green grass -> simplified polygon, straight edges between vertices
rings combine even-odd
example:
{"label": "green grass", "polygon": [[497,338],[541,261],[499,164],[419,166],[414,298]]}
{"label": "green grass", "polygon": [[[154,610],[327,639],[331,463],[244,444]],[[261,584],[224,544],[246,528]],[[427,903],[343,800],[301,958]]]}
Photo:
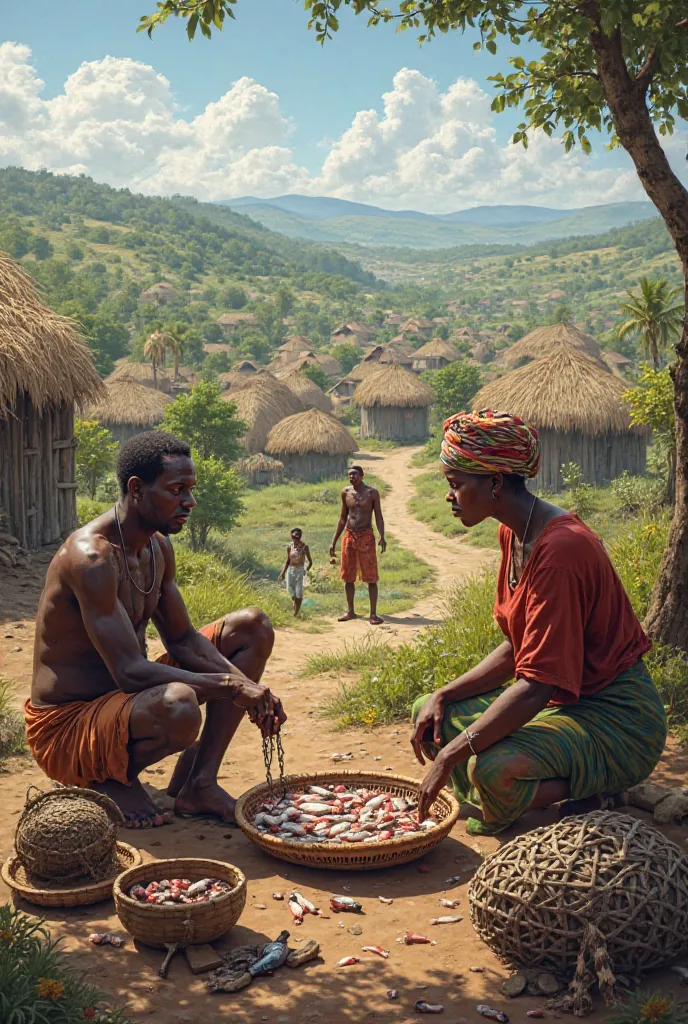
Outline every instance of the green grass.
{"label": "green grass", "polygon": [[447,484],[438,469],[417,476],[413,481],[415,492],[409,503],[409,509],[417,519],[425,523],[434,531],[448,537],[465,536],[468,543],[474,546],[498,549],[498,523],[494,520],[490,519],[469,530],[459,520],[452,517],[450,507],[446,501]]}
{"label": "green grass", "polygon": [[364,667],[371,668],[383,664],[389,655],[389,643],[377,634],[371,636],[367,634],[360,640],[356,640],[350,643],[345,641],[343,648],[330,652],[324,652],[311,655],[307,658],[306,666],[302,674],[306,677],[311,677],[328,672],[359,671]]}
{"label": "green grass", "polygon": [[[378,649],[350,648],[339,660],[334,657],[324,658],[320,663],[324,670],[357,668],[363,673],[357,682],[343,686],[324,711],[344,725],[375,725],[407,719],[414,699],[438,688],[475,665],[501,641],[501,635],[493,620],[495,573],[487,572],[460,584],[449,597],[446,621],[422,632],[411,642],[388,651],[380,659]],[[610,556],[640,619],[646,614],[651,591],[665,547],[669,528],[669,515],[664,513],[657,517],[629,522],[608,547]],[[664,701],[671,727],[681,738],[688,737],[688,663],[682,654],[674,650],[655,647],[645,660]]]}
{"label": "green grass", "polygon": [[26,743],[23,716],[15,710],[12,703],[12,693],[15,685],[10,681],[0,676],[0,765],[8,757],[26,752]]}

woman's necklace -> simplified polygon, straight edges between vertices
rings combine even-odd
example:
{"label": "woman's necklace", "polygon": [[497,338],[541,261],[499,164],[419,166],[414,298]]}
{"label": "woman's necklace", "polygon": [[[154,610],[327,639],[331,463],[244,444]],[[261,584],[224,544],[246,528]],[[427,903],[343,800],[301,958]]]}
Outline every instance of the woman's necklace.
{"label": "woman's necklace", "polygon": [[512,590],[516,587],[525,567],[524,552],[535,505],[538,497],[534,495],[521,544],[521,563],[520,572],[517,579],[515,564],[516,536],[512,530],[512,545],[509,575],[509,584]]}
{"label": "woman's necklace", "polygon": [[151,593],[155,585],[156,579],[156,568],[154,548],[152,542],[152,536],[149,540],[150,563],[152,567],[152,579],[150,587],[146,590],[142,589],[133,577],[129,569],[123,534],[116,504],[114,507],[115,518],[118,528],[122,549],[124,563],[130,586],[133,585],[142,595],[147,596]]}

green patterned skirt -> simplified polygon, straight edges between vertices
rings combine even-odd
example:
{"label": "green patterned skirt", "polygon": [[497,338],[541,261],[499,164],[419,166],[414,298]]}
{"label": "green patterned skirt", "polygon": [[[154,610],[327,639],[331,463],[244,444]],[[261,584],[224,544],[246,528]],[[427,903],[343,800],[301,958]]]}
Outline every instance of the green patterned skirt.
{"label": "green patterned skirt", "polygon": [[[663,751],[667,733],[666,718],[661,698],[643,662],[639,662],[598,693],[582,697],[574,704],[547,707],[524,726],[454,769],[450,778],[458,799],[483,809],[483,824],[471,818],[469,830],[475,833],[496,834],[515,822],[529,807],[542,780],[560,778],[569,780],[571,799],[583,799],[600,794],[615,794],[646,779],[654,769]],[[444,746],[474,724],[505,688],[501,687],[485,694],[447,705],[442,726]],[[429,695],[424,695],[413,704],[412,716],[414,721]]]}

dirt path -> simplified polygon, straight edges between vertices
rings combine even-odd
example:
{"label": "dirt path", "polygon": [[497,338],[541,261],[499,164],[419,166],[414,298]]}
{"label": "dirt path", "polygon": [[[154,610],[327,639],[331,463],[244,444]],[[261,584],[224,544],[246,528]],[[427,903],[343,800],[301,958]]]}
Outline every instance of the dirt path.
{"label": "dirt path", "polygon": [[[472,839],[460,820],[449,839],[425,859],[426,873],[419,873],[417,864],[371,873],[319,872],[283,864],[258,852],[237,830],[209,823],[176,820],[164,829],[125,833],[124,838],[139,846],[147,857],[206,856],[236,863],[249,878],[247,907],[239,923],[219,948],[266,941],[287,927],[302,942],[314,937],[321,942],[323,962],[293,972],[285,968],[271,979],[262,979],[237,995],[209,996],[202,978],[191,976],[182,957],[174,960],[166,982],[156,977],[161,954],[129,943],[121,950],[94,948],[86,941],[91,930],[123,933],[110,903],[82,909],[45,911],[51,930],[77,955],[77,964],[117,999],[129,1000],[136,1023],[191,1024],[204,1020],[284,1024],[357,1024],[374,1020],[383,1024],[419,1019],[412,1008],[417,999],[443,1003],[445,1024],[479,1024],[474,1005],[483,1001],[507,1009],[498,984],[509,973],[476,937],[468,920],[466,885],[482,856],[498,848],[498,839]],[[288,772],[329,769],[333,751],[351,751],[355,756],[350,768],[390,770],[419,779],[421,770],[411,757],[407,726],[338,731],[318,716],[318,708],[340,683],[336,676],[301,679],[300,669],[309,653],[333,648],[373,630],[363,619],[316,634],[280,629],[265,679],[282,697],[290,717],[283,733]],[[379,628],[391,643],[403,642],[428,622],[436,621],[440,608],[439,590],[484,565],[487,553],[438,536],[407,512],[410,449],[365,456],[365,465],[391,485],[383,507],[388,530],[436,569],[438,590]],[[38,557],[32,580],[12,580],[0,590],[0,672],[19,681],[19,697],[28,693],[33,642],[33,617],[46,557]],[[294,887],[325,908],[329,892],[343,892],[363,900],[365,915],[360,917],[307,918],[302,928],[292,929],[286,904],[272,901],[272,893]],[[27,786],[33,783],[45,787],[45,779],[28,758],[0,779],[0,857],[8,857]],[[245,721],[221,769],[220,779],[232,793],[240,794],[261,779],[264,773],[258,733]],[[447,879],[458,874],[460,882],[451,886],[451,897],[461,899],[462,922],[434,929],[429,921],[441,911],[437,898],[449,890]],[[171,758],[145,773],[144,780],[162,796],[174,763]],[[438,945],[404,947],[395,940],[407,930],[432,933]],[[513,1024],[527,1024],[526,1011],[538,1005],[537,999],[523,998],[507,1004]],[[361,945],[380,944],[391,951],[388,961],[364,956]],[[361,955],[365,962],[342,971],[334,966],[345,955]],[[552,812],[538,812],[522,823],[525,830],[552,819]],[[685,776],[685,764],[667,757],[674,783]],[[664,991],[678,990],[671,974],[654,977]],[[398,1001],[387,1000],[388,989],[399,990]],[[380,894],[395,900],[391,906],[379,903]],[[684,841],[685,830],[673,829],[677,840]],[[0,902],[8,895],[0,882]]]}

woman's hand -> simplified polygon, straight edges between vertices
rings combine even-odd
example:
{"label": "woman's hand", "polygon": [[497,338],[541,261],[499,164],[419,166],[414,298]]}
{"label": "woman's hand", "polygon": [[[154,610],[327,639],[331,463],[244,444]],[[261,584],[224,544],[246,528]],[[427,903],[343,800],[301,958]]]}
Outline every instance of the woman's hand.
{"label": "woman's hand", "polygon": [[453,766],[448,760],[444,751],[440,751],[424,778],[419,790],[418,807],[418,818],[420,823],[429,817],[433,804],[441,791],[449,782]]}
{"label": "woman's hand", "polygon": [[432,741],[436,747],[440,747],[442,743],[442,726],[445,709],[445,697],[440,689],[432,694],[420,711],[416,720],[411,740],[415,755],[420,764],[424,766],[426,757],[429,761],[435,760],[434,753],[428,745],[428,737],[432,735]]}

